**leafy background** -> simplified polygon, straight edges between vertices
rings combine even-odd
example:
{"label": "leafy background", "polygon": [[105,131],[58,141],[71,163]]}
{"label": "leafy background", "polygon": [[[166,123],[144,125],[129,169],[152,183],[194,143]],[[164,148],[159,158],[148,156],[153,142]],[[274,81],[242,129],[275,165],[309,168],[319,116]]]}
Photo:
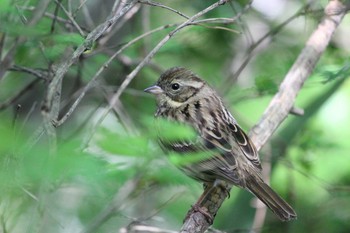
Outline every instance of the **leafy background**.
{"label": "leafy background", "polygon": [[[105,115],[112,97],[125,78],[158,42],[173,29],[171,25],[129,46],[106,67],[70,117],[57,128],[57,150],[52,149],[49,138],[43,131],[42,104],[47,92],[47,86],[61,62],[68,59],[87,34],[107,18],[115,1],[89,1],[1,0],[0,5],[0,53],[0,232],[125,232],[134,225],[142,224],[168,230],[178,230],[187,211],[203,191],[201,185],[182,174],[164,155],[157,144],[153,116],[156,107],[153,97],[141,91],[155,82],[163,70],[175,66],[184,66],[194,71],[217,89],[242,127],[248,131],[258,120],[321,17],[326,1],[312,1],[307,5],[302,1],[256,1],[251,5],[245,1],[236,1],[224,4],[205,15],[200,19],[241,17],[232,23],[204,23],[185,28],[169,40],[131,83],[112,110]],[[349,16],[346,16],[337,30],[331,43],[298,97],[295,106],[304,109],[304,116],[289,116],[260,154],[266,170],[271,166],[271,171],[267,176],[275,190],[294,206],[298,214],[298,220],[282,224],[268,211],[263,225],[255,228],[254,222],[257,204],[248,192],[234,188],[217,215],[214,227],[227,232],[248,232],[252,227],[257,232],[349,232],[350,202],[349,192],[350,172],[350,111],[348,106],[350,98],[349,67]],[[83,89],[114,52],[136,37],[155,28],[184,21],[183,17],[166,9],[144,2],[133,8],[105,35],[80,57],[64,76],[61,100],[60,117],[64,116]],[[175,1],[165,0],[159,2],[191,17],[215,1]],[[238,77],[234,75],[248,55],[252,57]],[[253,44],[269,32],[273,32],[252,51]],[[297,13],[301,13],[282,28],[278,26]]]}

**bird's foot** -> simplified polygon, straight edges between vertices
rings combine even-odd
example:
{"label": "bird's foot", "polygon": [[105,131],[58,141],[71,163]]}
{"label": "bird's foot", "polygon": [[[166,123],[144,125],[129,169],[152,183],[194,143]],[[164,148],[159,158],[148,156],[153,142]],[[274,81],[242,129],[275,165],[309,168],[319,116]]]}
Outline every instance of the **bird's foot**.
{"label": "bird's foot", "polygon": [[193,213],[198,212],[202,214],[206,219],[209,224],[212,225],[214,219],[212,215],[211,215],[206,207],[202,207],[198,204],[196,204],[192,206],[192,207],[188,212],[184,220],[184,222],[189,218],[190,218]]}

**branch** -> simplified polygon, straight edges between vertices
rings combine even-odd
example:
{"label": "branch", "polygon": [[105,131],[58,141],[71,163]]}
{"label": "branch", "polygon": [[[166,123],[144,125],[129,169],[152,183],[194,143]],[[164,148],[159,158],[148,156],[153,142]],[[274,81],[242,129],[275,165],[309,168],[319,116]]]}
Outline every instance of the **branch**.
{"label": "branch", "polygon": [[234,73],[230,74],[223,80],[222,85],[219,90],[224,90],[221,92],[225,93],[229,91],[232,84],[237,81],[237,80],[239,76],[246,67],[250,61],[255,55],[254,50],[268,38],[273,36],[277,34],[287,25],[297,18],[310,12],[308,10],[310,5],[309,2],[293,15],[280,24],[275,27],[269,31],[250,46],[246,53],[245,57],[238,68]]}
{"label": "branch", "polygon": [[[267,108],[258,124],[253,127],[249,134],[258,151],[264,145],[278,127],[288,115],[294,104],[295,99],[304,82],[313,70],[317,62],[329,43],[332,36],[335,30],[348,10],[349,1],[346,2],[346,5],[337,0],[331,0],[325,8],[324,17],[316,29],[310,37],[301,53],[287,74],[280,86],[279,91],[274,97]],[[220,187],[216,187],[211,190],[200,204],[202,207],[206,208],[213,218],[217,215],[216,214],[227,195],[225,191]],[[180,232],[204,232],[210,225],[205,216],[199,212],[191,212],[188,216]]]}
{"label": "branch", "polygon": [[317,29],[313,32],[302,51],[280,85],[279,92],[274,97],[265,111],[258,124],[253,127],[249,136],[250,136],[258,151],[263,146],[277,128],[288,115],[293,107],[296,96],[307,78],[312,72],[316,64],[329,43],[332,35],[346,13],[346,8],[339,0],[331,0],[325,9],[325,14],[323,19],[319,24]]}
{"label": "branch", "polygon": [[185,18],[185,19],[189,19],[190,17],[177,10],[170,7],[157,2],[155,2],[148,0],[139,0],[140,3],[147,5],[163,8],[173,12]]}

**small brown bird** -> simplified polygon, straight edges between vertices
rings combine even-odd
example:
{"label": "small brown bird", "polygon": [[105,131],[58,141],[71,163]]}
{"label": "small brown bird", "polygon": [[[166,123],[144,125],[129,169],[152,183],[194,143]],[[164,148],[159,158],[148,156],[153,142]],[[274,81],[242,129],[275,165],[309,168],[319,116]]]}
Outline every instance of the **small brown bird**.
{"label": "small brown bird", "polygon": [[204,81],[187,69],[179,67],[174,67],[164,72],[160,77],[157,84],[148,88],[144,91],[156,95],[157,104],[158,108],[156,113],[156,117],[162,117],[172,121],[183,123],[194,128],[198,135],[198,139],[194,142],[183,141],[167,142],[160,140],[164,148],[174,151],[184,156],[197,151],[207,151],[211,153],[210,157],[206,156],[195,162],[182,165],[181,169],[188,175],[207,184],[213,184],[217,180],[222,180],[250,191],[264,203],[283,221],[287,221],[296,218],[297,216],[293,208],[265,183],[261,177],[261,164],[255,147],[248,137],[238,125],[236,121],[230,113],[224,106],[222,101],[215,91]]}

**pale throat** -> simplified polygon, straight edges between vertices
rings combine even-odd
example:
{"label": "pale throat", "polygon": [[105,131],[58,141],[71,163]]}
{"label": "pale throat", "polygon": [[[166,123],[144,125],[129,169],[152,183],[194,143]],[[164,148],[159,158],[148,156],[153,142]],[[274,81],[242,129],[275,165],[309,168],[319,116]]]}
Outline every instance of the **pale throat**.
{"label": "pale throat", "polygon": [[166,96],[166,101],[169,106],[173,108],[177,108],[180,107],[186,103],[184,102],[179,102],[171,99],[170,97]]}

